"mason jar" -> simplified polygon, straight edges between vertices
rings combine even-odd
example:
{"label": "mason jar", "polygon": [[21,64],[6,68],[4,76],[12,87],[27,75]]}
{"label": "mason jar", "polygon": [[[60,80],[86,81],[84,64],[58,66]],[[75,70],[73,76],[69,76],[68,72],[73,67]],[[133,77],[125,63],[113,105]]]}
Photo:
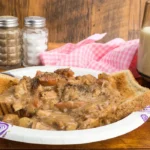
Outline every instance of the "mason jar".
{"label": "mason jar", "polygon": [[48,46],[47,47],[48,41],[48,29],[46,27],[46,19],[42,17],[36,16],[28,16],[30,17],[26,17],[24,21],[25,21],[25,26],[22,32],[23,44],[23,66],[36,66],[40,65],[40,61],[39,57],[40,53],[47,50]]}
{"label": "mason jar", "polygon": [[0,68],[4,69],[8,69],[20,67],[21,65],[22,57],[21,40],[21,31],[18,26],[18,18],[13,16],[0,16]]}
{"label": "mason jar", "polygon": [[138,53],[137,66],[137,70],[141,76],[145,79],[150,82],[150,1],[146,1],[145,6],[144,13],[143,17],[142,24],[140,32],[140,39]]}

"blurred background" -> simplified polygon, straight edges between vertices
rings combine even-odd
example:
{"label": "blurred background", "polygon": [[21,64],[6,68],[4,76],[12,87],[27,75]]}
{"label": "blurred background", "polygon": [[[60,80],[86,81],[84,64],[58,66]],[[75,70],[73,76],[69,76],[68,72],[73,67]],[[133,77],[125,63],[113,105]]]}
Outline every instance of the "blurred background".
{"label": "blurred background", "polygon": [[103,40],[104,43],[114,38],[118,37],[122,38],[126,40],[138,38],[139,36],[139,31],[143,14],[144,6],[146,0],[0,0],[0,15],[10,15],[17,16],[19,19],[20,26],[22,29],[24,21],[24,17],[33,15],[46,17],[47,23],[47,27],[49,30],[49,42],[63,43],[70,42],[77,42],[85,38],[94,33],[101,33],[108,32],[107,36]]}

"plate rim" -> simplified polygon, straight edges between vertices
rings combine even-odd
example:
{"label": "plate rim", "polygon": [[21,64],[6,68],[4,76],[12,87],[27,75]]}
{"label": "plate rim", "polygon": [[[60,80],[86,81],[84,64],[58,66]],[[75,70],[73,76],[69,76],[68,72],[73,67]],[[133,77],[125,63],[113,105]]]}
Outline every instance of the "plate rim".
{"label": "plate rim", "polygon": [[[5,139],[27,143],[38,144],[58,145],[66,145],[79,144],[83,144],[88,143],[101,141],[114,138],[125,134],[130,132],[134,130],[143,124],[144,124],[144,122],[139,116],[142,114],[146,114],[149,118],[150,114],[146,112],[134,112],[132,113],[123,119],[120,120],[116,122],[112,123],[108,125],[102,126],[95,128],[81,130],[67,131],[56,131],[42,130],[30,129],[16,126],[12,126],[7,133],[3,138]],[[96,75],[97,74],[101,73],[103,71],[92,70],[94,69],[83,68],[67,66],[31,66],[33,67],[20,68],[4,71],[11,73],[15,75],[16,74],[20,72],[18,71],[25,71],[27,70],[35,72],[40,69],[53,69],[55,70],[59,68],[70,68],[74,71],[77,70],[81,71],[81,70],[85,72],[86,75],[86,71]],[[135,115],[137,118],[136,117],[138,124],[132,124],[132,127],[125,129],[129,131],[125,132],[123,132],[119,131],[118,135],[113,132],[113,136],[110,136],[109,139],[107,135],[103,138],[97,135],[96,136],[97,132],[101,132],[102,129],[109,128],[116,126],[123,123],[123,122],[127,123],[126,120],[130,119],[128,118],[134,119]],[[37,135],[37,137],[35,137],[35,135],[28,134],[29,131],[33,133],[31,134],[35,134],[37,132],[43,135],[47,132],[47,133],[51,134],[50,136],[46,134],[45,137],[41,137]],[[96,137],[90,138],[93,136],[87,137],[89,133],[93,135],[95,134]],[[61,133],[65,133],[65,136],[67,133],[67,135],[64,140],[64,135]],[[56,140],[53,139],[55,136]],[[115,132],[116,130],[118,128],[115,128]],[[78,134],[80,135],[78,138]],[[33,137],[33,141],[32,139]],[[81,138],[81,142],[80,140]]]}

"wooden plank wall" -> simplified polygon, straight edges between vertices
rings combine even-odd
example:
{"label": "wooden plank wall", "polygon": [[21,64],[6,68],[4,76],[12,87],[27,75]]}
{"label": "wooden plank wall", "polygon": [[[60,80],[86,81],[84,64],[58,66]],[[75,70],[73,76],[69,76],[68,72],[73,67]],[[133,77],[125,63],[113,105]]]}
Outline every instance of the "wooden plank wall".
{"label": "wooden plank wall", "polygon": [[116,37],[120,37],[126,40],[130,39],[134,39],[139,37],[139,33],[145,2],[147,0],[0,0],[0,15],[13,15],[18,17],[20,22],[20,27],[23,28],[24,17],[28,16],[37,15],[41,16],[46,17],[47,21],[47,26],[49,30],[49,42],[77,42],[83,39],[92,34],[96,33],[100,33],[107,32],[107,36],[103,40],[104,42],[108,41]]}

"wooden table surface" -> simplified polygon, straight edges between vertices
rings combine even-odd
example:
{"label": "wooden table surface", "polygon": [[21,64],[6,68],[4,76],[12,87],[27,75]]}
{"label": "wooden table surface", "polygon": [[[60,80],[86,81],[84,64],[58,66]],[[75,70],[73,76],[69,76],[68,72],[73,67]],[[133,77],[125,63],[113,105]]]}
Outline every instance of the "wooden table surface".
{"label": "wooden table surface", "polygon": [[0,0],[0,16],[5,15],[12,15],[18,17],[20,29],[24,27],[24,18],[28,16],[35,16],[33,15],[45,17],[47,22],[46,24],[49,31],[49,41],[54,42],[77,42],[95,33],[102,33],[107,32],[107,36],[103,40],[105,42],[119,37],[126,40],[139,38],[139,33],[141,25],[144,9],[144,7],[146,0]]}
{"label": "wooden table surface", "polygon": [[[103,141],[85,144],[75,145],[45,145],[31,144],[19,142],[11,141],[3,139],[0,139],[0,150],[3,149],[117,149],[150,149],[150,118],[148,121],[138,128],[131,132],[121,136],[107,140]],[[141,78],[137,79],[137,81],[142,85],[148,87],[150,87],[150,83],[149,83],[145,81]],[[52,49],[62,45],[64,43],[56,44],[49,43],[49,49]],[[2,71],[4,70],[0,70],[0,72]]]}

